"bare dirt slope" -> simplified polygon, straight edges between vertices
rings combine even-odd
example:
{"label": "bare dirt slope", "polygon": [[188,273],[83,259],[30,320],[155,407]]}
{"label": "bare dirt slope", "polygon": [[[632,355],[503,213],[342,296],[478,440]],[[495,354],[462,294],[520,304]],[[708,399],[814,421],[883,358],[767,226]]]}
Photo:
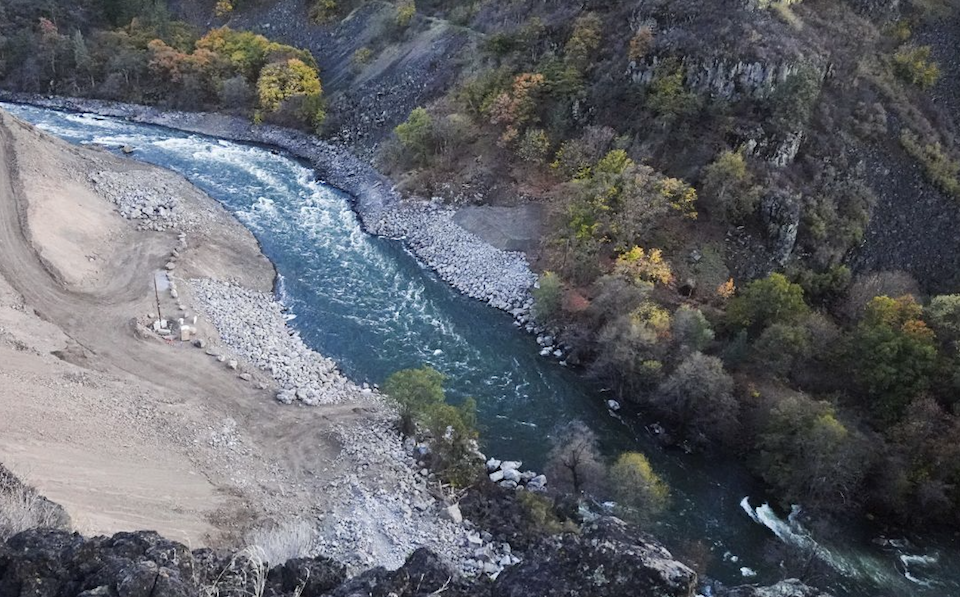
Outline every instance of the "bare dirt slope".
{"label": "bare dirt slope", "polygon": [[[250,381],[187,343],[162,341],[135,322],[156,311],[154,279],[178,244],[177,232],[141,231],[98,194],[88,179],[90,171],[114,171],[143,177],[144,185],[159,177],[178,194],[186,211],[187,247],[180,249],[176,277],[211,277],[264,291],[271,289],[274,272],[250,233],[217,204],[178,176],[93,149],[73,147],[0,113],[0,461],[67,509],[80,532],[93,533],[149,528],[197,547],[235,537],[257,520],[313,516],[324,508],[324,490],[338,473],[339,446],[334,427],[363,425],[370,405],[345,404],[320,408],[280,407],[273,399],[272,381],[260,374]],[[216,331],[201,322],[201,332],[214,347],[218,346]],[[176,313],[176,302],[166,297],[161,308]]]}

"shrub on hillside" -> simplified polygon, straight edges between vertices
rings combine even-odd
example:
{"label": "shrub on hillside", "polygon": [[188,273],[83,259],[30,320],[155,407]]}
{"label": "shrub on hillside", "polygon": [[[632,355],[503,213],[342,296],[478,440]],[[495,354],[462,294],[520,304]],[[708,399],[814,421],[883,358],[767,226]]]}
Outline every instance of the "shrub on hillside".
{"label": "shrub on hillside", "polygon": [[869,451],[862,436],[846,427],[838,418],[833,406],[826,402],[812,400],[800,395],[785,398],[773,407],[758,438],[759,457],[758,468],[764,479],[779,490],[786,500],[814,509],[847,510],[857,497],[859,487],[865,473]]}
{"label": "shrub on hillside", "polygon": [[769,104],[771,111],[771,121],[780,132],[791,133],[802,131],[808,121],[819,98],[822,86],[822,79],[819,71],[811,66],[803,66],[776,87],[769,99]]}
{"label": "shrub on hillside", "polygon": [[810,331],[805,326],[780,323],[770,325],[764,330],[754,344],[755,359],[757,366],[763,370],[779,376],[786,376],[806,360],[812,356],[812,342]]}
{"label": "shrub on hillside", "polygon": [[529,128],[523,135],[517,150],[519,156],[526,161],[536,164],[543,164],[545,161],[550,149],[550,142],[549,138],[544,130],[539,128]]}
{"label": "shrub on hillside", "polygon": [[575,20],[573,32],[564,47],[564,56],[566,60],[578,69],[584,69],[590,64],[593,53],[599,48],[601,40],[601,28],[602,24],[598,16],[592,13],[586,13]]}
{"label": "shrub on hillside", "polygon": [[912,402],[906,411],[902,421],[888,431],[887,435],[892,445],[887,458],[877,467],[883,476],[874,497],[884,508],[895,512],[909,522],[922,519],[954,522],[960,503],[960,495],[954,489],[960,476],[960,418],[951,415],[931,397],[925,396]]}
{"label": "shrub on hillside", "polygon": [[674,278],[670,265],[664,258],[660,249],[653,249],[646,251],[641,247],[636,246],[617,257],[614,267],[614,274],[620,276],[636,285],[668,285],[672,283]]}
{"label": "shrub on hillside", "polygon": [[370,63],[374,55],[373,50],[366,46],[357,49],[353,54],[351,58],[351,63],[354,69],[358,71],[362,69],[366,65]]}
{"label": "shrub on hillside", "polygon": [[321,125],[325,117],[325,111],[323,105],[321,84],[316,69],[296,58],[291,58],[284,62],[269,64],[263,68],[257,81],[257,91],[260,110],[267,114],[274,114],[281,117],[285,114],[287,118],[292,117],[311,124],[316,128]]}
{"label": "shrub on hillside", "polygon": [[734,223],[740,223],[754,213],[759,199],[759,187],[753,186],[753,179],[742,153],[727,150],[720,153],[716,159],[703,170],[702,196],[707,199],[717,215]]}
{"label": "shrub on hillside", "polygon": [[309,15],[311,20],[316,23],[325,23],[331,21],[337,16],[338,6],[335,0],[314,0],[310,7]]}
{"label": "shrub on hillside", "polygon": [[214,10],[216,16],[221,17],[226,16],[234,10],[234,7],[231,0],[217,0]]}
{"label": "shrub on hillside", "polygon": [[237,75],[224,81],[221,86],[220,91],[220,101],[227,109],[247,109],[253,106],[255,95],[254,90],[243,75]]}
{"label": "shrub on hillside", "polygon": [[934,333],[922,319],[922,308],[912,296],[906,295],[895,299],[884,296],[876,297],[869,302],[863,317],[848,340],[847,356],[854,381],[867,405],[880,423],[886,425],[898,420],[909,403],[929,387],[938,359]]}
{"label": "shrub on hillside", "polygon": [[654,43],[654,36],[652,28],[648,26],[641,26],[631,39],[629,43],[628,58],[630,61],[637,62],[644,58],[650,51],[653,47]]}
{"label": "shrub on hillside", "polygon": [[397,5],[395,15],[395,24],[402,29],[408,26],[416,14],[417,9],[414,0],[401,0]]}
{"label": "shrub on hillside", "polygon": [[944,192],[960,200],[960,161],[954,159],[947,153],[939,142],[925,144],[917,135],[906,129],[901,134],[900,141],[905,150],[923,166],[927,177]]}
{"label": "shrub on hillside", "polygon": [[934,297],[924,311],[924,316],[936,333],[938,340],[945,345],[960,350],[960,293],[950,295],[942,295]]}
{"label": "shrub on hillside", "polygon": [[663,367],[662,362],[670,329],[670,317],[669,312],[646,300],[632,311],[609,318],[597,333],[597,353],[593,367],[594,371],[612,380],[617,396],[635,400],[660,383]]}
{"label": "shrub on hillside", "polygon": [[936,62],[931,59],[931,46],[924,46],[904,45],[893,56],[894,71],[901,79],[922,89],[927,89],[935,85],[940,76],[940,69]]}
{"label": "shrub on hillside", "polygon": [[564,179],[581,179],[589,177],[593,166],[608,152],[612,149],[616,138],[616,131],[609,127],[592,126],[587,128],[579,138],[568,140],[563,142],[554,157],[551,167],[559,173]]}
{"label": "shrub on hillside", "polygon": [[798,284],[792,283],[782,274],[774,273],[767,277],[750,282],[729,303],[726,314],[729,322],[735,326],[758,332],[774,323],[790,323],[806,315],[810,311],[804,300],[802,288]]}
{"label": "shrub on hillside", "polygon": [[668,123],[691,115],[699,111],[702,106],[702,100],[698,95],[685,87],[685,70],[676,60],[669,59],[662,62],[656,69],[653,79],[648,88],[645,103],[646,107],[662,120]]}
{"label": "shrub on hillside", "polygon": [[621,150],[611,150],[589,170],[589,174],[568,183],[562,190],[561,198],[566,212],[566,226],[559,231],[559,240],[573,265],[594,256],[594,252],[607,245],[616,250],[626,251],[638,245],[650,230],[672,217],[696,219],[696,190],[681,180],[664,176],[645,166],[637,165]]}
{"label": "shrub on hillside", "polygon": [[538,283],[532,290],[534,301],[533,314],[538,321],[547,322],[552,320],[559,316],[562,304],[563,294],[561,281],[558,275],[553,272],[547,271],[539,278]]}
{"label": "shrub on hillside", "polygon": [[840,309],[842,315],[849,323],[855,323],[862,318],[871,300],[879,296],[891,296],[896,297],[908,295],[916,296],[920,294],[919,286],[916,280],[905,271],[883,271],[864,274],[859,276],[850,284]]}
{"label": "shrub on hillside", "polygon": [[395,401],[399,408],[404,433],[411,436],[414,432],[416,423],[422,420],[432,409],[436,405],[444,402],[445,398],[443,387],[444,375],[429,367],[424,367],[419,369],[409,369],[397,371],[388,377],[383,387],[383,391]]}
{"label": "shrub on hillside", "polygon": [[565,531],[575,530],[577,528],[569,521],[564,521],[558,516],[556,507],[551,498],[541,493],[530,491],[517,492],[516,497],[525,514],[526,522],[529,526],[533,536],[555,535]]}
{"label": "shrub on hillside", "polygon": [[702,351],[713,341],[715,334],[706,318],[699,309],[683,305],[674,312],[672,328],[673,339],[680,348],[683,353],[689,353]]}
{"label": "shrub on hillside", "polygon": [[417,163],[426,163],[435,150],[434,127],[434,120],[428,111],[422,107],[416,107],[406,120],[395,128],[395,133],[403,148],[409,152],[411,158]]}

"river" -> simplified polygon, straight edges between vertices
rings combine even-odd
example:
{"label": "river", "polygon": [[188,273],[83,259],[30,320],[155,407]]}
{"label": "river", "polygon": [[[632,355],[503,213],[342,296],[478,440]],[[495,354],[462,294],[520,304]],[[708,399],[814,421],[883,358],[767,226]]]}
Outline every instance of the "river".
{"label": "river", "polygon": [[477,400],[484,451],[497,457],[523,460],[527,469],[539,470],[545,459],[551,433],[558,423],[579,417],[599,433],[603,451],[611,457],[623,450],[642,450],[671,488],[671,508],[650,530],[676,553],[705,553],[706,575],[727,584],[777,582],[781,571],[763,555],[776,540],[805,546],[831,567],[822,584],[838,596],[914,595],[918,597],[960,595],[960,552],[954,538],[897,538],[880,543],[869,528],[846,528],[828,541],[817,541],[796,521],[766,505],[762,488],[737,464],[721,458],[689,455],[661,448],[632,414],[608,412],[602,390],[554,360],[540,357],[535,339],[517,329],[508,315],[459,294],[418,263],[400,242],[364,234],[346,195],[319,182],[308,167],[282,152],[108,118],[2,103],[1,107],[53,134],[76,144],[100,144],[116,151],[125,144],[136,148],[131,157],[174,170],[210,194],[252,230],[279,273],[277,292],[294,317],[290,323],[313,349],[335,360],[357,382],[381,383],[392,371],[427,364],[444,373],[452,402],[471,396]]}

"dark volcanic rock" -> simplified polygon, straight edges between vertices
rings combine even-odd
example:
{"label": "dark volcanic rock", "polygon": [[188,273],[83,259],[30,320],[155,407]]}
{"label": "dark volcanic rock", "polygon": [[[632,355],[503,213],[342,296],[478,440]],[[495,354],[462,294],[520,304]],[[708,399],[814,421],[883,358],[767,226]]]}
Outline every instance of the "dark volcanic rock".
{"label": "dark volcanic rock", "polygon": [[478,587],[474,587],[455,577],[436,555],[428,550],[421,548],[414,552],[407,560],[402,567],[392,572],[380,567],[369,570],[352,579],[331,594],[331,597],[422,597],[441,594],[445,597],[477,597],[488,594]]}
{"label": "dark volcanic rock", "polygon": [[163,538],[155,532],[145,531],[85,539],[78,534],[46,529],[36,529],[17,534],[0,548],[0,595],[30,597],[194,597],[215,590],[220,597],[236,597],[262,594],[257,591],[259,580],[263,580],[262,596],[269,597],[284,597],[298,594],[302,597],[319,597],[341,584],[346,576],[342,565],[322,557],[294,559],[267,571],[266,564],[244,554],[221,553],[205,549],[191,552],[183,545]]}
{"label": "dark volcanic rock", "polygon": [[694,595],[697,579],[695,572],[675,559],[663,546],[648,538],[634,536],[626,524],[614,518],[605,518],[585,526],[579,535],[572,533],[545,541],[520,564],[503,572],[494,585],[491,593],[500,597],[525,597],[538,596],[565,597],[620,597],[626,595],[657,597],[689,597]]}
{"label": "dark volcanic rock", "polygon": [[102,537],[86,540],[78,534],[55,530],[38,529],[21,533],[10,539],[0,551],[0,595],[50,597],[66,597],[84,593],[122,597],[184,597],[198,594],[192,579],[193,560],[188,549],[182,545],[164,539],[154,532],[119,533],[110,538]]}
{"label": "dark volcanic rock", "polygon": [[[83,538],[79,534],[56,530],[35,529],[18,534],[0,547],[0,597],[197,597],[213,595],[220,597],[327,597],[527,597],[692,597],[698,577],[650,537],[640,536],[619,519],[604,518],[583,527],[582,532],[542,539],[524,555],[521,563],[502,572],[494,582],[484,576],[470,581],[456,576],[435,554],[425,549],[416,550],[399,569],[373,568],[347,581],[344,566],[325,558],[297,558],[267,570],[267,564],[245,550],[235,554],[204,549],[192,551],[153,532],[118,533],[112,537]],[[719,592],[725,597],[830,597],[793,579],[768,587],[739,586]]]}
{"label": "dark volcanic rock", "polygon": [[320,557],[316,558],[300,558],[292,559],[271,569],[268,576],[268,582],[274,591],[274,595],[294,594],[299,588],[301,597],[318,597],[326,594],[337,587],[345,580],[345,569],[334,561]]}

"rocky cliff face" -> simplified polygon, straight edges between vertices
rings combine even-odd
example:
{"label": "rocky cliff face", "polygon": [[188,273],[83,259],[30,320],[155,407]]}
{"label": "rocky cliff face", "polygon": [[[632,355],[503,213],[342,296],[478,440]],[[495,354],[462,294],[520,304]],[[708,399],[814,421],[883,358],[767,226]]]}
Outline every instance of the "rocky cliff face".
{"label": "rocky cliff face", "polygon": [[[699,93],[716,98],[731,100],[744,98],[761,99],[769,97],[779,85],[798,72],[804,66],[799,62],[767,62],[721,57],[715,58],[691,58],[683,61],[686,87]],[[634,83],[645,85],[652,81],[656,70],[662,61],[657,57],[653,57],[641,63],[631,63],[628,74]]]}

